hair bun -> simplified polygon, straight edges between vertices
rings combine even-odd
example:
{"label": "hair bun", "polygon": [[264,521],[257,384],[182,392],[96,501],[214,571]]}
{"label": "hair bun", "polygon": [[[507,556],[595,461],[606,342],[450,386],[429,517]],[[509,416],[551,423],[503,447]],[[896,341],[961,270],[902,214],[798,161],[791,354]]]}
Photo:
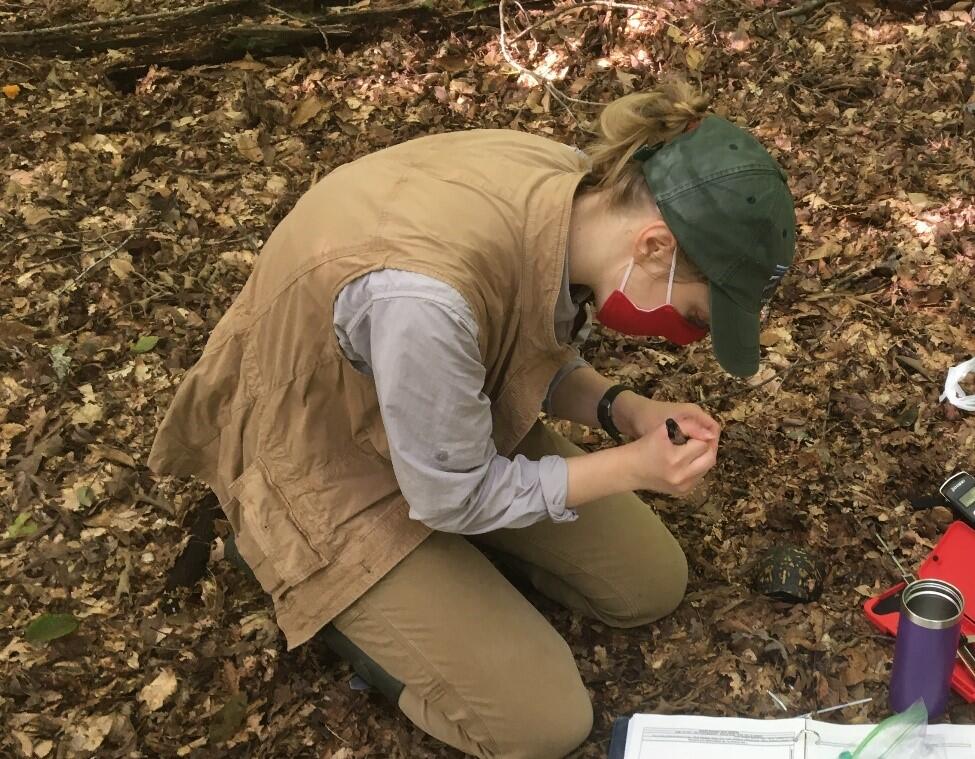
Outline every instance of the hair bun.
{"label": "hair bun", "polygon": [[681,79],[673,79],[659,84],[650,91],[629,94],[610,103],[601,112],[597,127],[598,140],[586,151],[592,162],[592,173],[597,185],[604,188],[617,184],[626,174],[627,166],[634,153],[641,147],[668,141],[687,130],[692,123],[701,119],[707,112],[710,98]]}

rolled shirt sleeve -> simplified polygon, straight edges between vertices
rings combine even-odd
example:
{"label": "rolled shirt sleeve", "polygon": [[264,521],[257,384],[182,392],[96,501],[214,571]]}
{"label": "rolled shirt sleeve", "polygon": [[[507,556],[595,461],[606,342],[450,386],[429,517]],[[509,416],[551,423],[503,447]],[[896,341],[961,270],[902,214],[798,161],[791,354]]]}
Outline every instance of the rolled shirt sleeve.
{"label": "rolled shirt sleeve", "polygon": [[580,356],[576,350],[576,356],[570,359],[564,364],[559,369],[549,385],[546,396],[543,402],[542,410],[547,414],[550,414],[552,399],[554,393],[558,385],[573,371],[582,367],[591,366],[588,362]]}
{"label": "rolled shirt sleeve", "polygon": [[472,535],[502,528],[524,527],[544,520],[569,521],[577,517],[576,511],[566,508],[567,466],[565,459],[552,454],[534,462],[519,454],[510,459],[499,455],[493,441],[490,399],[483,393],[486,372],[479,354],[476,323],[464,299],[450,286],[427,276],[392,270],[371,273],[344,288],[336,302],[334,326],[344,352],[355,367],[373,374],[395,474],[410,509],[410,516],[436,530]]}

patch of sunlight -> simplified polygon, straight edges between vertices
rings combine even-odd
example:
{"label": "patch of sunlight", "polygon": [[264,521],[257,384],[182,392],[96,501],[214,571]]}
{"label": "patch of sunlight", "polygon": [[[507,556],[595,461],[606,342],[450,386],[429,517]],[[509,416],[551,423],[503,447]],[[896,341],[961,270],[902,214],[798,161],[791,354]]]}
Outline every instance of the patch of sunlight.
{"label": "patch of sunlight", "polygon": [[655,19],[638,11],[630,14],[626,21],[626,28],[624,31],[624,36],[644,36],[652,32],[655,25]]}
{"label": "patch of sunlight", "polygon": [[558,51],[554,50],[550,50],[546,55],[542,62],[533,69],[534,73],[540,77],[548,81],[562,81],[569,70],[569,65],[565,63],[566,56]]}

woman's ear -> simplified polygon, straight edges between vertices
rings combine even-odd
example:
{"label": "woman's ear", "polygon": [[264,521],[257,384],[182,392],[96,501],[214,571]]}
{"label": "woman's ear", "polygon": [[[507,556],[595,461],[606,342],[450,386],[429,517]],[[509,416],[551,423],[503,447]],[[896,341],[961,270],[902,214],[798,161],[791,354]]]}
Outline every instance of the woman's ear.
{"label": "woman's ear", "polygon": [[634,242],[633,256],[637,263],[649,268],[669,268],[676,243],[675,238],[663,220],[659,219],[647,224],[638,232]]}

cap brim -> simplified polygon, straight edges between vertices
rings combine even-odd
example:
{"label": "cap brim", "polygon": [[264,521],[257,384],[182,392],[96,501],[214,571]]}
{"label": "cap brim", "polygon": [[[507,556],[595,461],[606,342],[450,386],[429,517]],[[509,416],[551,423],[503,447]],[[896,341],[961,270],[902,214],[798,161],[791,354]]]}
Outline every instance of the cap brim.
{"label": "cap brim", "polygon": [[759,365],[760,353],[759,335],[760,331],[760,314],[748,312],[736,304],[719,289],[710,285],[710,328],[714,353],[720,365],[731,374],[738,377],[747,377],[756,373]]}

